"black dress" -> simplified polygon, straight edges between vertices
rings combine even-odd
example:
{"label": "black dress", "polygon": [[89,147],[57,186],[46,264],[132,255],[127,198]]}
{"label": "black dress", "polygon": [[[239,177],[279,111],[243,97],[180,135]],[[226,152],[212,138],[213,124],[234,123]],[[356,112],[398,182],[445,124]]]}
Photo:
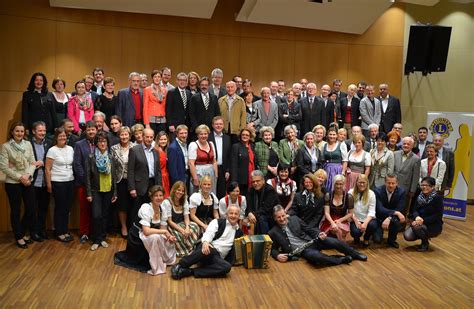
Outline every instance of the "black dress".
{"label": "black dress", "polygon": [[104,94],[101,94],[96,100],[94,104],[94,108],[97,112],[98,109],[106,115],[106,121],[107,125],[109,125],[111,116],[115,115],[116,114],[115,110],[116,106],[118,103],[118,97],[114,95],[111,99],[107,98]]}
{"label": "black dress", "polygon": [[22,104],[22,121],[25,125],[27,129],[31,129],[33,123],[37,121],[41,121],[45,122],[47,132],[54,135],[54,130],[57,126],[57,121],[55,109],[54,105],[48,92],[44,92],[40,93],[35,91],[27,91],[23,93]]}
{"label": "black dress", "polygon": [[[151,269],[149,262],[149,254],[140,238],[139,233],[142,225],[138,222],[142,219],[138,219],[137,221],[133,223],[129,231],[127,239],[127,245],[125,251],[116,252],[114,256],[114,264],[141,272],[146,272]],[[161,224],[154,224],[150,222],[151,226],[149,227],[159,229]]]}

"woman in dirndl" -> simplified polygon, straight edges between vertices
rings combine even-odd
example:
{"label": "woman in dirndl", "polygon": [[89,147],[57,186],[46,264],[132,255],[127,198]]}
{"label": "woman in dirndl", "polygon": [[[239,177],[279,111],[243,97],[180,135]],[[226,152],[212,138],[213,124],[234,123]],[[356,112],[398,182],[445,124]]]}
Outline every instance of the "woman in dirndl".
{"label": "woman in dirndl", "polygon": [[322,150],[324,165],[324,170],[327,172],[328,178],[325,185],[326,189],[326,192],[331,192],[333,189],[333,177],[339,174],[344,175],[346,171],[347,167],[348,154],[346,144],[337,140],[337,132],[335,128],[329,128],[327,135],[327,143],[323,147],[323,152]]}
{"label": "woman in dirndl", "polygon": [[193,193],[198,191],[200,179],[205,175],[209,175],[212,181],[212,192],[216,192],[216,184],[218,172],[217,171],[217,163],[215,153],[215,148],[213,143],[208,141],[210,130],[207,125],[199,125],[195,131],[198,138],[195,142],[191,142],[188,147],[188,163],[191,176],[190,183],[190,191]]}
{"label": "woman in dirndl", "polygon": [[346,191],[348,191],[354,187],[360,174],[364,174],[365,176],[369,177],[370,172],[371,168],[371,155],[362,148],[365,143],[365,138],[362,134],[358,134],[353,137],[353,143],[355,147],[354,151],[351,150],[348,155],[348,166],[346,170]]}

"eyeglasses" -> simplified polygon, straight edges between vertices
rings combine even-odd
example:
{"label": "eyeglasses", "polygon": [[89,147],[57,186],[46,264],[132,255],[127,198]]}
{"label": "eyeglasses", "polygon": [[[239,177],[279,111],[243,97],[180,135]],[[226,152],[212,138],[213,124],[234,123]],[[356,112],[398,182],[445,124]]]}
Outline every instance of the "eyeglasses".
{"label": "eyeglasses", "polygon": [[427,184],[421,184],[420,187],[433,187],[431,185]]}

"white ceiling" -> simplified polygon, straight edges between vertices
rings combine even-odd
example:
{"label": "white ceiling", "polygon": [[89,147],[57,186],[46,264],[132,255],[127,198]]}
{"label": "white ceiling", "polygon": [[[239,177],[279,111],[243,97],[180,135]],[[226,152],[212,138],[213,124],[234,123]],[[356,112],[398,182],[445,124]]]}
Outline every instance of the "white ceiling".
{"label": "white ceiling", "polygon": [[101,10],[150,14],[202,18],[211,18],[218,0],[50,0],[50,6],[55,7]]}
{"label": "white ceiling", "polygon": [[[295,27],[358,34],[362,34],[393,4],[395,0],[323,0],[323,3],[316,3],[309,0],[244,0],[242,7],[235,17],[236,21]],[[57,7],[128,12],[211,19],[218,0],[50,0],[50,6]],[[441,0],[397,0],[395,1],[419,5],[432,6],[437,4]],[[466,3],[472,3],[474,0],[450,0],[451,2]],[[229,2],[238,0],[225,0]]]}

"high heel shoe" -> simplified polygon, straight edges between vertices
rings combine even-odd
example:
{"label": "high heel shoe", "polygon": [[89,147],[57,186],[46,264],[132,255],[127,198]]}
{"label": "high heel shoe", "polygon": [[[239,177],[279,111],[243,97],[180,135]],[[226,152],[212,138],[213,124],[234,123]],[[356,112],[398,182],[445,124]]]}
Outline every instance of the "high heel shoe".
{"label": "high heel shoe", "polygon": [[18,242],[18,239],[16,242],[16,246],[19,248],[23,249],[27,249],[28,247],[27,243],[26,242],[22,244]]}

